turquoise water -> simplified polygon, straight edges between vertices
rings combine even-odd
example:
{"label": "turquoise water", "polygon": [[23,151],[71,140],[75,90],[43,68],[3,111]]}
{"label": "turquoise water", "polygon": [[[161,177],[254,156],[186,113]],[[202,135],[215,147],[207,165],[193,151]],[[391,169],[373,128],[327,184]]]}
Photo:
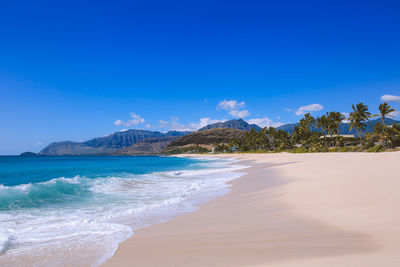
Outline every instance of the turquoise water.
{"label": "turquoise water", "polygon": [[70,156],[56,157],[29,157],[7,156],[0,156],[0,184],[10,186],[31,183],[43,182],[60,177],[73,177],[77,175],[95,178],[106,176],[111,176],[122,173],[137,174],[141,174],[164,171],[174,170],[183,168],[188,169],[199,168],[197,164],[199,160],[187,158],[169,157],[147,156],[84,156],[74,157]]}
{"label": "turquoise water", "polygon": [[[220,160],[148,156],[89,156],[87,157],[0,157],[0,266],[7,265],[30,266],[23,259],[30,258],[38,266],[72,266],[83,262],[87,265],[98,265],[113,254],[121,242],[133,234],[133,230],[167,220],[180,214],[194,210],[196,205],[227,191],[226,182],[236,178],[242,174],[233,171],[243,167],[236,165],[226,165],[233,160]],[[44,254],[52,253],[54,257],[50,262]],[[67,257],[67,250],[74,257]],[[72,262],[72,258],[78,262]]]}
{"label": "turquoise water", "polygon": [[[14,157],[2,156],[0,159],[0,187],[4,190],[0,190],[0,210],[16,209],[45,206],[50,206],[54,204],[63,204],[92,197],[93,193],[88,186],[90,181],[86,184],[78,183],[72,183],[70,179],[81,177],[88,179],[101,179],[114,177],[127,178],[137,175],[158,172],[186,169],[198,169],[202,167],[197,160],[187,158],[144,156],[129,157],[113,156],[63,157]],[[31,188],[28,190],[20,190],[27,186]],[[45,183],[52,180],[52,183]]]}

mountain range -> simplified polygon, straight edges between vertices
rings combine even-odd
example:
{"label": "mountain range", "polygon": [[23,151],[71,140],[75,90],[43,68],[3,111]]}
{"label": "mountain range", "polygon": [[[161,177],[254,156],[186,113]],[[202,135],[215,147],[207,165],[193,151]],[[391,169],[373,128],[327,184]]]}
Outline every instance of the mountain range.
{"label": "mountain range", "polygon": [[[166,133],[142,130],[127,130],[114,133],[104,137],[95,138],[84,142],[74,142],[70,141],[56,142],[52,143],[38,153],[39,155],[46,156],[77,155],[119,154],[157,154],[169,149],[196,144],[210,145],[216,142],[225,142],[230,138],[239,136],[245,131],[250,131],[252,128],[258,131],[262,128],[255,124],[250,124],[242,119],[225,121],[208,125],[191,134],[191,132],[170,131]],[[340,134],[355,134],[355,132],[350,132],[350,123],[340,123]],[[291,133],[298,124],[296,123],[282,125],[276,128]],[[367,124],[365,131],[370,132],[380,119],[376,119]],[[400,122],[386,117],[385,124],[390,125]],[[233,129],[240,131],[218,130],[209,131],[213,129],[227,129]],[[313,131],[320,131],[320,129],[314,128]]]}
{"label": "mountain range", "polygon": [[130,146],[123,148],[120,149],[115,152],[115,154],[129,155],[140,154],[158,154],[163,152],[171,142],[181,138],[183,136],[169,136],[165,137],[155,138],[150,138],[144,139]]}
{"label": "mountain range", "polygon": [[261,129],[262,128],[255,124],[250,124],[245,121],[242,119],[234,119],[224,122],[220,122],[208,125],[198,130],[199,131],[216,128],[228,128],[246,131],[250,131],[251,129],[255,129],[256,131],[260,131]]}
{"label": "mountain range", "polygon": [[143,140],[150,139],[157,139],[160,141],[165,141],[165,138],[169,137],[168,142],[191,132],[170,131],[166,133],[164,133],[142,130],[125,130],[108,135],[108,136],[96,138],[83,142],[74,142],[70,141],[56,142],[52,143],[38,153],[41,155],[51,156],[70,155],[83,155],[106,154],[114,154],[125,153],[125,151],[141,151],[137,146],[130,149],[128,148]]}

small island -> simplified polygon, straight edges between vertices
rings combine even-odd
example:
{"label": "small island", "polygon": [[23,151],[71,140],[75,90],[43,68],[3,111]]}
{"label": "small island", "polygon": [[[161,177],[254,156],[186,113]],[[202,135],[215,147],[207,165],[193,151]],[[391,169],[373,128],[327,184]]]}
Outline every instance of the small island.
{"label": "small island", "polygon": [[31,152],[27,151],[29,152],[24,152],[19,155],[21,157],[34,157],[38,156],[38,154],[33,152]]}

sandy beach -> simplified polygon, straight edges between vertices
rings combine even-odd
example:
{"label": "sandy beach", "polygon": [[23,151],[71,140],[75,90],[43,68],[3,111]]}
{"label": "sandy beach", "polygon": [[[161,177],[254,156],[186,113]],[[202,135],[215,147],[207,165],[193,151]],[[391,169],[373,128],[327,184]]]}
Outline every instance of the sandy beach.
{"label": "sandy beach", "polygon": [[232,182],[231,192],[201,206],[197,211],[178,217],[171,221],[137,230],[133,236],[121,244],[116,254],[101,266],[400,266],[400,193],[400,151],[386,153],[335,153],[295,154],[281,153],[273,154],[215,155],[240,158],[250,168],[243,170],[247,174]]}

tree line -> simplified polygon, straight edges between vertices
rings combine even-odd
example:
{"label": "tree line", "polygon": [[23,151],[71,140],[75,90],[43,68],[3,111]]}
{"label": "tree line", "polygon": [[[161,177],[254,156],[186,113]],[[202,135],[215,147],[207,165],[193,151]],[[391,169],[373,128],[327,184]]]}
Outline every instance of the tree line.
{"label": "tree line", "polygon": [[[400,124],[386,125],[385,118],[391,113],[396,110],[387,103],[380,104],[378,114],[371,114],[368,109],[368,106],[362,103],[352,105],[352,111],[347,119],[342,113],[334,111],[329,112],[319,117],[315,118],[309,113],[305,114],[303,118],[298,122],[292,133],[272,127],[265,127],[260,132],[253,129],[245,133],[242,138],[234,139],[230,140],[229,144],[216,144],[215,151],[226,151],[230,150],[239,151],[269,151],[276,152],[281,151],[304,152],[352,151],[381,151],[393,148],[397,145],[400,145]],[[355,133],[354,137],[341,135],[340,130],[340,124],[346,120],[350,125],[350,131]],[[380,117],[381,121],[375,124],[372,132],[365,133],[365,129],[370,121],[370,119],[375,117]]]}

